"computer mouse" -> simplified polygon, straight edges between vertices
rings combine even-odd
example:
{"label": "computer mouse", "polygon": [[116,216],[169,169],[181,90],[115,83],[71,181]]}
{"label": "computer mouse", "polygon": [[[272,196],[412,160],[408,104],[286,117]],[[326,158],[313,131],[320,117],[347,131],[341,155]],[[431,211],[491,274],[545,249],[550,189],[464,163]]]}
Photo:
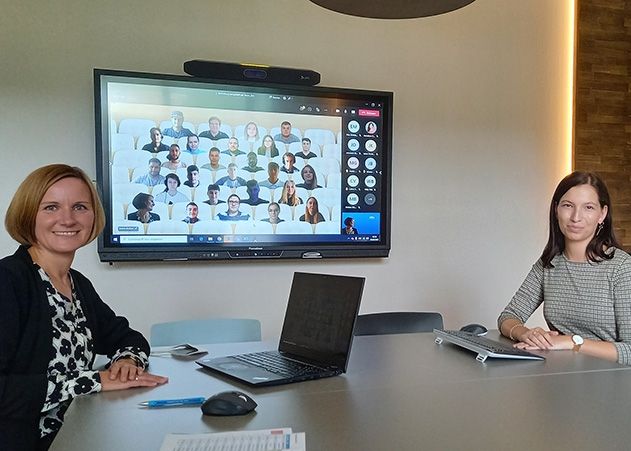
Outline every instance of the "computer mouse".
{"label": "computer mouse", "polygon": [[248,395],[238,391],[228,391],[224,392],[218,393],[210,397],[202,404],[201,409],[204,415],[224,416],[243,415],[252,411],[257,407],[257,403],[251,398]]}
{"label": "computer mouse", "polygon": [[469,324],[464,326],[459,330],[462,331],[467,332],[476,335],[484,335],[488,332],[487,328],[479,324]]}

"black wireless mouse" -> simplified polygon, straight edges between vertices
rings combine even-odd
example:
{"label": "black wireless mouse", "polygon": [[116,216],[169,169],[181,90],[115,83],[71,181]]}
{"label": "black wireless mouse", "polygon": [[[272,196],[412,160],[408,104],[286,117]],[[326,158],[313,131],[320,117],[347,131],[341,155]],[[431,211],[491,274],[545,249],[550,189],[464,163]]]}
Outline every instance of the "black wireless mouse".
{"label": "black wireless mouse", "polygon": [[479,324],[469,324],[464,326],[459,330],[462,331],[467,332],[476,335],[481,336],[479,335],[484,335],[488,332],[487,328]]}
{"label": "black wireless mouse", "polygon": [[241,392],[235,391],[228,391],[224,392],[218,393],[210,397],[202,404],[201,409],[204,415],[224,416],[243,415],[252,411],[257,407],[257,403],[247,395]]}

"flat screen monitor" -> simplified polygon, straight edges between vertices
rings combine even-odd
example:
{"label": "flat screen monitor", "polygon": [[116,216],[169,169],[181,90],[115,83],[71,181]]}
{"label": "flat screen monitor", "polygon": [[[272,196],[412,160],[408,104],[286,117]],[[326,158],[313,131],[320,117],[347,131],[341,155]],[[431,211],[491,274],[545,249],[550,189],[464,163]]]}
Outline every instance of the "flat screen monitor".
{"label": "flat screen monitor", "polygon": [[97,180],[106,214],[106,226],[97,243],[101,261],[212,260],[355,257],[388,257],[390,248],[392,123],[393,96],[391,92],[202,79],[192,77],[95,69],[94,74],[96,134]]}

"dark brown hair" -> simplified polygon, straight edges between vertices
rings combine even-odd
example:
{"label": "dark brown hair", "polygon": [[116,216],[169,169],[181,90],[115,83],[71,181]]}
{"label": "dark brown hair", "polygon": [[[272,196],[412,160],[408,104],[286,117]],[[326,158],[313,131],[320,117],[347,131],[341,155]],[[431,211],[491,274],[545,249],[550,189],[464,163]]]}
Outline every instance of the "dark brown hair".
{"label": "dark brown hair", "polygon": [[596,173],[575,171],[563,178],[558,185],[551,200],[549,212],[549,238],[541,256],[543,267],[552,267],[551,262],[554,257],[565,250],[565,239],[559,227],[556,211],[560,201],[567,191],[576,186],[583,185],[590,185],[596,190],[601,208],[607,206],[608,211],[602,223],[602,229],[591,240],[587,245],[586,254],[588,260],[594,262],[613,258],[614,253],[605,251],[611,247],[621,247],[615,236],[612,224],[612,210],[610,198],[607,188],[603,180]]}

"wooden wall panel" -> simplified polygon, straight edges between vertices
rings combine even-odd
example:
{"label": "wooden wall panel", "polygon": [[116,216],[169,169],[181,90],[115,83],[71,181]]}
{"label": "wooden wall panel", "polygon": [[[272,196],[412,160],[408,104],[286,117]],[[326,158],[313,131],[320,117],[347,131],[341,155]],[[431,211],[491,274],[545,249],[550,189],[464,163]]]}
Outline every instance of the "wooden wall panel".
{"label": "wooden wall panel", "polygon": [[597,172],[603,177],[609,188],[612,200],[616,234],[626,250],[631,250],[631,0],[577,0],[577,29],[576,78],[574,133],[574,169]]}

